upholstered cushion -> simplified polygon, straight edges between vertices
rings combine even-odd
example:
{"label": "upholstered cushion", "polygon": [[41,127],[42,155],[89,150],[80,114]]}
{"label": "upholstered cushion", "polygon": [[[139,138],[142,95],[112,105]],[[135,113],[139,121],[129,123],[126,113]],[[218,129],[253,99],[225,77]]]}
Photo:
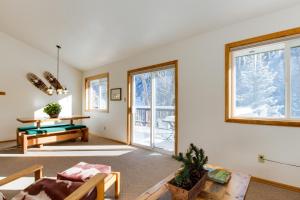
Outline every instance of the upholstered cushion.
{"label": "upholstered cushion", "polygon": [[[18,127],[18,131],[22,132],[25,131],[33,129],[36,129],[37,127],[33,125],[29,126],[26,126]],[[45,128],[56,127],[67,126],[71,124],[54,124],[52,125],[47,125],[41,126],[41,128]]]}
{"label": "upholstered cushion", "polygon": [[3,193],[0,192],[0,200],[7,200]]}
{"label": "upholstered cushion", "polygon": [[78,181],[86,181],[94,176],[99,173],[107,173],[107,174],[111,173],[111,166],[104,165],[100,164],[90,164],[83,162],[81,162],[70,168],[65,171],[61,172],[57,174],[57,179],[63,180]]}
{"label": "upholstered cushion", "polygon": [[26,130],[26,134],[31,135],[41,134],[48,133],[61,132],[71,130],[73,130],[85,128],[87,127],[83,125],[63,125],[65,126],[50,127],[46,128],[34,129]]}
{"label": "upholstered cushion", "polygon": [[[15,196],[12,200],[63,200],[83,184],[82,182],[76,182],[57,180],[48,178],[44,178],[31,185],[24,190]],[[94,189],[81,199],[83,200],[95,200],[97,195],[96,189]]]}

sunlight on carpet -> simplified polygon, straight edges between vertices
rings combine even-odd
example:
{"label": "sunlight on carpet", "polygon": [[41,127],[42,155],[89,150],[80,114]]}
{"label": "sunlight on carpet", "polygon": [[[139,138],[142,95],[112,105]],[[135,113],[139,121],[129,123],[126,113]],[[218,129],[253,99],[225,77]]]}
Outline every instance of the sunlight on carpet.
{"label": "sunlight on carpet", "polygon": [[88,157],[92,156],[101,157],[105,157],[110,156],[108,157],[120,156],[131,152],[137,149],[135,148],[130,146],[124,145],[89,145],[83,146],[85,145],[81,145],[79,146],[45,146],[41,148],[30,148],[26,154],[22,154],[18,152],[9,152],[0,154],[0,157],[76,157],[80,156],[81,157]]}

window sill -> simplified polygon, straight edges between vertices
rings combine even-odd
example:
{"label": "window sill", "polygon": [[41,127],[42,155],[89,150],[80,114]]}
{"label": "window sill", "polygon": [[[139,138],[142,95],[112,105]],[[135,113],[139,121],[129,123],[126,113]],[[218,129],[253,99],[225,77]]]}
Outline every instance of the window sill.
{"label": "window sill", "polygon": [[250,124],[263,125],[280,126],[281,126],[300,127],[300,120],[285,120],[263,119],[256,119],[246,118],[248,119],[242,118],[225,118],[225,122],[233,123]]}

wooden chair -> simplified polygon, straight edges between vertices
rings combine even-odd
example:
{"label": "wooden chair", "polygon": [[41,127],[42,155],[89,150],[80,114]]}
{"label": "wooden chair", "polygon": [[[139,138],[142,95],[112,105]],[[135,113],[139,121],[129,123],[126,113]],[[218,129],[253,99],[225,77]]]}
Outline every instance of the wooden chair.
{"label": "wooden chair", "polygon": [[[79,200],[92,190],[92,189],[96,187],[97,191],[97,196],[96,200],[104,200],[104,195],[105,189],[107,189],[105,186],[105,180],[107,176],[106,174],[97,174],[82,185],[76,190],[68,196],[65,200]],[[0,186],[2,186],[13,181],[30,174],[34,174],[35,180],[36,181],[37,181],[43,178],[43,166],[41,165],[35,165],[33,166],[28,168],[20,171],[3,179],[0,180]]]}

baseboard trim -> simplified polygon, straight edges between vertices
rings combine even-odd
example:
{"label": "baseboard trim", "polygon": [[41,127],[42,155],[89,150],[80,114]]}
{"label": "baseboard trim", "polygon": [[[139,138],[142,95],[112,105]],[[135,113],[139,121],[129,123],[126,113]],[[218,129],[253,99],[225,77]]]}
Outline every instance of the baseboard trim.
{"label": "baseboard trim", "polygon": [[300,188],[298,187],[285,184],[269,180],[260,178],[258,177],[253,177],[252,175],[251,180],[252,181],[253,181],[268,185],[269,185],[283,189],[285,189],[291,191],[300,193]]}
{"label": "baseboard trim", "polygon": [[16,139],[10,139],[12,140],[8,140],[0,141],[0,143],[3,143],[16,141]]}
{"label": "baseboard trim", "polygon": [[90,131],[90,134],[95,136],[100,137],[104,139],[119,143],[123,144],[128,145],[127,143],[122,141],[110,138],[102,136],[98,135],[100,134],[91,133]]}

